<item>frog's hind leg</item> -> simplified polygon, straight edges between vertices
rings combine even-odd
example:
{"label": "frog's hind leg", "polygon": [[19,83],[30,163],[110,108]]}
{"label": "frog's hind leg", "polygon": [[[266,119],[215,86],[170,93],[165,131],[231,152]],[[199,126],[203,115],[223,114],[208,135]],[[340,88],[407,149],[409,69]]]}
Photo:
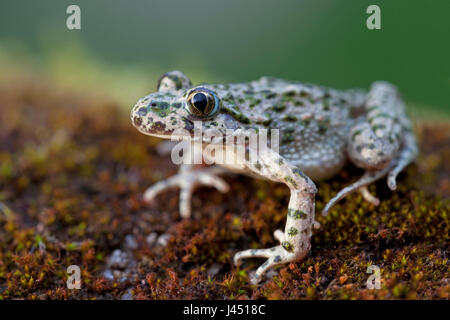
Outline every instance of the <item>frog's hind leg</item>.
{"label": "frog's hind leg", "polygon": [[326,215],[330,208],[338,201],[356,190],[360,191],[365,200],[376,205],[380,201],[370,194],[367,189],[368,184],[388,175],[388,185],[391,190],[395,190],[396,186],[395,180],[398,173],[415,158],[417,151],[415,139],[411,129],[411,125],[405,113],[403,102],[394,86],[386,82],[375,82],[366,98],[365,107],[367,112],[366,119],[353,127],[348,138],[347,152],[350,159],[355,165],[366,170],[365,174],[357,181],[341,190],[334,198],[329,201],[321,214]]}
{"label": "frog's hind leg", "polygon": [[389,165],[398,153],[402,142],[402,135],[408,125],[406,116],[404,110],[404,103],[399,97],[396,88],[391,84],[384,82],[377,82],[372,85],[371,90],[367,96],[364,108],[366,109],[366,120],[359,123],[352,128],[348,137],[347,152],[352,163],[359,167],[369,171],[380,170]]}
{"label": "frog's hind leg", "polygon": [[[378,180],[386,175],[393,166],[388,166],[380,170],[372,171],[368,171],[358,180],[352,184],[344,188],[334,197],[328,202],[322,211],[322,215],[326,216],[330,208],[334,205],[339,201],[351,193],[355,191],[359,190],[363,193],[363,197],[370,202],[374,204],[379,201],[379,200],[370,194],[366,188],[370,184]],[[369,194],[364,194],[366,192]],[[372,197],[374,199],[369,199]]]}

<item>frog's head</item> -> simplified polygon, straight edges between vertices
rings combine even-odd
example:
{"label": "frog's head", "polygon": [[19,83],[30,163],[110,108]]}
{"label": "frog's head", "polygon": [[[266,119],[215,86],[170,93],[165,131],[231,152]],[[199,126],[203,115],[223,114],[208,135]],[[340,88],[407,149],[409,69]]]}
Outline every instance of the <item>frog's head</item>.
{"label": "frog's head", "polygon": [[[194,122],[201,124],[203,133],[209,130],[213,130],[220,133],[225,136],[227,128],[234,130],[241,126],[237,120],[231,116],[228,109],[224,107],[217,93],[210,89],[204,86],[192,86],[191,82],[181,71],[172,71],[163,75],[158,82],[157,91],[142,98],[136,103],[131,112],[131,119],[134,126],[141,132],[148,135],[169,139],[174,135],[178,135],[179,129],[192,136],[194,133]],[[229,112],[225,112],[221,109],[227,109]]]}

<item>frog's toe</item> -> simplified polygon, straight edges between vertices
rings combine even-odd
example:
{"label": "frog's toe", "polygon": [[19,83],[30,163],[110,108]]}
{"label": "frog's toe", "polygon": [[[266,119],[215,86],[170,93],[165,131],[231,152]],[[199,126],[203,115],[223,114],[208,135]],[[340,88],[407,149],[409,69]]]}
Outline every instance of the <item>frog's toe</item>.
{"label": "frog's toe", "polygon": [[156,195],[165,190],[174,187],[180,187],[180,197],[179,204],[180,216],[183,218],[189,218],[191,215],[191,201],[194,188],[198,185],[202,185],[214,187],[219,191],[223,193],[227,192],[229,189],[229,185],[221,178],[217,174],[221,171],[214,167],[199,170],[179,173],[179,174],[173,176],[166,180],[158,182],[146,190],[143,197],[146,202],[151,202],[156,196]]}
{"label": "frog's toe", "polygon": [[374,171],[366,171],[362,177],[358,180],[352,184],[344,188],[337,193],[326,205],[322,211],[322,215],[325,216],[327,215],[330,208],[340,200],[344,198],[351,193],[357,190],[361,191],[364,198],[368,201],[375,204],[378,199],[371,195],[368,191],[366,192],[363,188],[383,177],[388,173],[390,167],[386,167],[382,169]]}
{"label": "frog's toe", "polygon": [[358,190],[361,195],[362,195],[363,199],[372,204],[375,206],[377,206],[380,204],[380,200],[376,197],[370,193],[367,186],[364,186],[358,189]]}
{"label": "frog's toe", "polygon": [[193,185],[191,184],[192,185],[182,186],[180,192],[179,204],[180,216],[183,218],[189,218],[191,215],[191,202],[193,190]]}
{"label": "frog's toe", "polygon": [[160,181],[148,188],[144,193],[143,198],[145,202],[150,202],[161,192],[174,187],[180,187],[180,197],[179,204],[180,216],[183,218],[189,218],[191,214],[191,200],[194,187],[194,183],[191,181],[190,176],[185,175],[176,175],[166,180]]}
{"label": "frog's toe", "polygon": [[238,266],[242,265],[243,259],[254,258],[269,258],[271,255],[271,251],[275,250],[276,246],[272,248],[268,249],[250,249],[238,252],[234,255],[233,261],[235,265],[235,266],[240,267]]}
{"label": "frog's toe", "polygon": [[409,130],[404,137],[404,146],[403,148],[395,160],[392,170],[389,172],[387,180],[388,187],[393,191],[397,189],[396,179],[398,174],[403,171],[403,169],[413,161],[416,157],[418,153],[418,150],[414,134]]}
{"label": "frog's toe", "polygon": [[258,285],[261,282],[262,278],[262,277],[257,275],[256,272],[253,272],[249,277],[250,284],[254,285]]}
{"label": "frog's toe", "polygon": [[266,257],[260,253],[257,255],[258,251],[262,249],[247,249],[249,250],[240,251],[235,254],[233,258],[234,265],[237,267],[241,266],[243,262],[243,258],[244,259],[255,257]]}
{"label": "frog's toe", "polygon": [[234,263],[237,267],[241,265],[243,259],[252,258],[268,258],[256,271],[254,275],[251,279],[251,284],[256,284],[260,282],[266,272],[270,269],[278,265],[284,264],[298,260],[296,253],[288,253],[281,245],[266,249],[251,249],[239,252],[235,254],[234,259]]}
{"label": "frog's toe", "polygon": [[181,183],[180,202],[179,206],[180,210],[180,214],[182,218],[189,218],[191,215],[191,201],[194,188],[197,184],[214,187],[220,192],[225,193],[229,190],[229,185],[221,178],[216,175],[205,172],[199,172],[194,175],[189,175],[185,181]]}
{"label": "frog's toe", "polygon": [[278,229],[274,231],[274,238],[280,242],[281,244],[284,240],[284,232],[282,230]]}
{"label": "frog's toe", "polygon": [[396,180],[397,174],[394,172],[390,172],[388,176],[387,181],[388,186],[392,191],[396,190],[397,186]]}
{"label": "frog's toe", "polygon": [[194,188],[194,183],[188,179],[183,179],[183,176],[177,175],[166,180],[158,182],[150,187],[146,190],[143,197],[146,202],[151,202],[158,194],[167,189],[174,187],[179,187],[180,189],[179,208],[181,218],[189,218],[191,214],[191,203],[192,195]]}
{"label": "frog's toe", "polygon": [[219,191],[223,193],[225,193],[229,191],[229,185],[221,178],[219,176],[207,173],[200,173],[197,178],[198,182],[203,185],[210,186],[215,188]]}
{"label": "frog's toe", "polygon": [[165,190],[170,188],[174,186],[173,180],[169,179],[167,180],[159,181],[147,189],[144,193],[143,197],[144,201],[149,202],[150,202],[154,199],[156,195]]}

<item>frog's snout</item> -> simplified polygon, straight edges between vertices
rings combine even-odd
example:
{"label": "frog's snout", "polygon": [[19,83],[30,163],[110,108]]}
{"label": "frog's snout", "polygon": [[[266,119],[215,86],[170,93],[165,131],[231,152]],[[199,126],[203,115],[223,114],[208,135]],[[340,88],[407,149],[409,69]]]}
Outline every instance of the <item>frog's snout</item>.
{"label": "frog's snout", "polygon": [[132,108],[131,115],[131,119],[133,126],[134,126],[140,130],[143,123],[143,118],[146,114],[147,112],[143,109],[147,109],[138,103]]}
{"label": "frog's snout", "polygon": [[148,99],[141,99],[133,108],[131,112],[131,119],[133,126],[137,128],[140,132],[149,135],[165,135],[170,134],[171,130],[167,127],[165,119],[167,118],[168,112],[167,107],[164,103],[164,108],[160,108],[162,104],[150,103],[149,104]]}

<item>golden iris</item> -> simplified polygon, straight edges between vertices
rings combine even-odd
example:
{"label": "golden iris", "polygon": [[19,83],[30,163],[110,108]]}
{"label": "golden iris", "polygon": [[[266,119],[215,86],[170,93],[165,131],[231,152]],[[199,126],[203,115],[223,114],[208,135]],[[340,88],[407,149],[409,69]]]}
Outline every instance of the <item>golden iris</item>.
{"label": "golden iris", "polygon": [[204,88],[198,88],[191,91],[188,96],[187,100],[187,104],[188,110],[192,115],[199,117],[207,117],[211,116],[218,110],[219,102],[217,97],[215,93],[208,89]]}

